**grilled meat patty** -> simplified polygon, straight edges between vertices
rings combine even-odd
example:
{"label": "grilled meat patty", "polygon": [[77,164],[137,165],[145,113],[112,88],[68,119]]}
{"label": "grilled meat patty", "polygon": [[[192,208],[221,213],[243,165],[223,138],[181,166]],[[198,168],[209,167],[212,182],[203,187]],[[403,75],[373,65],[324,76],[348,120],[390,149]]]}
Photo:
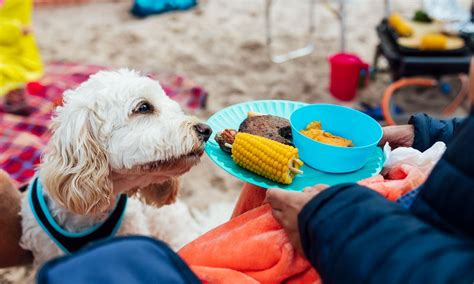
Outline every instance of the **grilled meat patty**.
{"label": "grilled meat patty", "polygon": [[269,115],[258,115],[249,117],[241,123],[239,128],[239,132],[243,132],[260,136],[282,143],[288,145],[292,145],[292,135],[289,120],[277,116]]}

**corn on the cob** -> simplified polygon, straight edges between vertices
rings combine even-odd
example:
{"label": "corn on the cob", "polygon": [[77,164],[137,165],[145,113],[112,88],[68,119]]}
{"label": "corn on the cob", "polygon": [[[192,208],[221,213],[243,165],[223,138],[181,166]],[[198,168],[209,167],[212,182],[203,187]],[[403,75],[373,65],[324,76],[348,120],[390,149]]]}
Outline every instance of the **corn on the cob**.
{"label": "corn on the cob", "polygon": [[299,168],[304,164],[299,158],[298,151],[295,147],[290,146],[262,137],[246,133],[236,133],[233,145],[226,144],[232,148],[232,157],[235,163],[244,168],[257,174],[279,183],[286,184],[291,184],[295,175],[303,173]]}
{"label": "corn on the cob", "polygon": [[420,48],[423,50],[442,50],[446,49],[448,38],[445,36],[441,34],[426,34],[428,35],[424,35],[421,39]]}
{"label": "corn on the cob", "polygon": [[409,22],[403,18],[400,14],[396,13],[394,14],[393,14],[388,18],[388,22],[391,27],[394,28],[397,33],[401,36],[411,36],[413,33],[413,28]]}

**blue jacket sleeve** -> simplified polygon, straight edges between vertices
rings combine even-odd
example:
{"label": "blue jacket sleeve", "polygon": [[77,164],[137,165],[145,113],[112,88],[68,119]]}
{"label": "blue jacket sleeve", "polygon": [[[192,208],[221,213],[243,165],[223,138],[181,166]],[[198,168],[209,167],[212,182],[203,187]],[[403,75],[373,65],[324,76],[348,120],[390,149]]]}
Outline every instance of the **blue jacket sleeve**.
{"label": "blue jacket sleeve", "polygon": [[472,145],[474,142],[474,117],[471,117],[466,120],[464,125],[457,135],[452,141],[441,159],[434,168],[419,193],[411,208],[412,212],[420,218],[429,223],[448,232],[452,232],[467,236],[474,240],[474,149]]}
{"label": "blue jacket sleeve", "polygon": [[422,113],[418,113],[411,117],[409,124],[412,124],[414,127],[415,135],[414,139],[413,148],[417,149],[420,151],[424,151],[431,147],[435,142],[440,141],[445,142],[447,145],[451,139],[458,130],[465,119],[461,118],[456,118],[445,120],[439,120],[429,116],[429,115]]}
{"label": "blue jacket sleeve", "polygon": [[472,240],[459,238],[439,231],[435,228],[423,222],[403,208],[386,200],[377,193],[355,184],[343,184],[326,190],[309,202],[300,213],[298,221],[303,248],[307,257],[320,274],[325,284],[340,283],[470,283],[474,280],[474,244]]}

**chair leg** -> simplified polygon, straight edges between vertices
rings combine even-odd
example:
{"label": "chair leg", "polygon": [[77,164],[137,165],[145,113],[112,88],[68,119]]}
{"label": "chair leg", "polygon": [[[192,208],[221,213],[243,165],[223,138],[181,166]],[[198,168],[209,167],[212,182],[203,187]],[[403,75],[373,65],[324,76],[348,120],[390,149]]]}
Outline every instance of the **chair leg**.
{"label": "chair leg", "polygon": [[373,67],[376,72],[378,69],[378,63],[379,59],[382,54],[381,46],[379,43],[376,48],[376,49],[373,60]]}
{"label": "chair leg", "polygon": [[266,42],[268,54],[271,59],[274,63],[281,63],[297,58],[309,55],[315,50],[314,37],[315,26],[314,25],[314,10],[315,0],[310,0],[309,18],[308,39],[308,43],[304,47],[290,51],[285,54],[273,55],[272,44],[273,39],[272,34],[272,29],[271,12],[273,5],[273,0],[266,0],[265,5],[265,22]]}
{"label": "chair leg", "polygon": [[339,17],[338,17],[340,21],[340,52],[345,52],[346,50],[346,28],[347,30],[346,23],[346,8],[344,3],[342,2],[344,1],[340,1],[339,6]]}

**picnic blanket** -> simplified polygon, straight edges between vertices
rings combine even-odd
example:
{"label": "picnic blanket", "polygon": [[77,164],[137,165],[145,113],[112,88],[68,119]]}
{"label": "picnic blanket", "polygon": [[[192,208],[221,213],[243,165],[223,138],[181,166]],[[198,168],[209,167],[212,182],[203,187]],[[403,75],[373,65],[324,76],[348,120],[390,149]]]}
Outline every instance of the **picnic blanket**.
{"label": "picnic blanket", "polygon": [[[38,82],[34,82],[27,85],[28,94],[27,99],[32,111],[32,115],[25,117],[4,113],[0,105],[0,168],[9,173],[19,186],[26,184],[34,174],[35,166],[39,163],[42,149],[49,137],[48,126],[54,107],[62,103],[62,94],[64,90],[77,87],[81,83],[88,79],[90,75],[107,68],[102,66],[92,65],[84,65],[58,62],[47,65],[44,77]],[[160,74],[148,74],[153,78],[159,80],[166,94],[179,103],[188,112],[194,113],[205,107],[207,92],[200,86],[180,75],[164,73]]]}
{"label": "picnic blanket", "polygon": [[[296,253],[283,229],[273,217],[269,205],[261,205],[264,199],[257,205],[257,200],[261,198],[257,196],[254,198],[248,197],[252,206],[261,206],[254,209],[246,207],[247,212],[243,212],[228,222],[210,231],[187,245],[180,250],[179,254],[204,283],[321,283],[320,277],[307,260]],[[407,193],[421,185],[426,180],[426,174],[413,166],[402,164],[389,169],[386,176],[379,175],[358,182],[380,193],[390,200],[394,200],[396,196]],[[253,191],[259,194],[262,191]]]}

